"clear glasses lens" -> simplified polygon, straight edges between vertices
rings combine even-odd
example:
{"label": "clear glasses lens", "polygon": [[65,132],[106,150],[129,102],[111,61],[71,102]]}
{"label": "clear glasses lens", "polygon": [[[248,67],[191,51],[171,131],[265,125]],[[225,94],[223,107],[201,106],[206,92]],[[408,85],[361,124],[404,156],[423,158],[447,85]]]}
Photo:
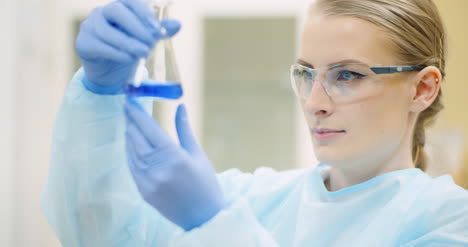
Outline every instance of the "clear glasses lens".
{"label": "clear glasses lens", "polygon": [[316,81],[320,81],[328,94],[334,101],[351,101],[372,95],[380,91],[382,87],[382,83],[378,79],[375,73],[371,70],[369,66],[365,64],[350,63],[319,69],[313,69],[300,65],[296,64],[291,67],[291,78],[292,86],[297,96],[303,99],[307,99],[310,95],[313,86]]}

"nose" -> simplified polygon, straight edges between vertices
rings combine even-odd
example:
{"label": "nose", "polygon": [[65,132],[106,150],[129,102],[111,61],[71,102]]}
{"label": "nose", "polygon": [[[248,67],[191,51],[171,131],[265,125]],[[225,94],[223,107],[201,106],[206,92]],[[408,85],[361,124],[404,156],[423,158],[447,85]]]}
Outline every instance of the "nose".
{"label": "nose", "polygon": [[316,117],[325,117],[331,115],[334,109],[334,104],[323,85],[322,78],[317,78],[311,89],[310,93],[304,104],[305,112]]}

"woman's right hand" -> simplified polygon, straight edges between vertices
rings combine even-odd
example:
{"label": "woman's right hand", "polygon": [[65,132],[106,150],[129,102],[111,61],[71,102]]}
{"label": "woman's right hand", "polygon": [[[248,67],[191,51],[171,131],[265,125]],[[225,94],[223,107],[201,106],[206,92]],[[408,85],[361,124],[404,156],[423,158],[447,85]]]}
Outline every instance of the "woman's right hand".
{"label": "woman's right hand", "polygon": [[180,23],[176,20],[165,20],[159,23],[150,9],[148,4],[143,0],[118,0],[101,7],[94,9],[90,16],[81,24],[79,33],[76,43],[76,49],[81,60],[85,73],[86,77],[83,82],[86,88],[94,93],[103,94],[116,94],[121,93],[123,88],[127,82],[132,77],[138,63],[139,58],[147,57],[158,39],[162,39],[161,28],[165,28],[168,36],[172,36],[180,30]]}

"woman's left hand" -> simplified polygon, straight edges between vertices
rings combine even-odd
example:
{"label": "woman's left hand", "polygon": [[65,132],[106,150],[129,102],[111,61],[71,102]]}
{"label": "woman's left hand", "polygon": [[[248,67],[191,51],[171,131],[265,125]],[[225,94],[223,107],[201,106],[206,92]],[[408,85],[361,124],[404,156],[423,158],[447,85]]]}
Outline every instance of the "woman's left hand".
{"label": "woman's left hand", "polygon": [[133,178],[144,200],[150,204],[169,220],[178,225],[187,231],[199,226],[208,221],[227,205],[225,200],[212,165],[195,139],[188,122],[186,110],[184,105],[179,105],[176,115],[176,127],[180,144],[176,144],[151,116],[145,112],[141,106],[132,98],[128,98],[125,107],[127,128],[126,135],[126,148],[128,163]]}

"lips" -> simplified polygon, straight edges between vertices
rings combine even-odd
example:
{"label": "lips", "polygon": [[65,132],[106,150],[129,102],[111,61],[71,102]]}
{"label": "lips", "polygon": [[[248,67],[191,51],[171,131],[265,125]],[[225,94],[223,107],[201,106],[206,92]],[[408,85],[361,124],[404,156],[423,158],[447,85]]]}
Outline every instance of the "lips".
{"label": "lips", "polygon": [[314,128],[313,131],[315,133],[323,134],[324,133],[337,133],[346,132],[343,130],[332,129],[324,128]]}
{"label": "lips", "polygon": [[343,130],[332,129],[324,128],[314,128],[313,130],[313,134],[316,139],[319,140],[325,140],[333,138],[345,133],[345,131]]}

